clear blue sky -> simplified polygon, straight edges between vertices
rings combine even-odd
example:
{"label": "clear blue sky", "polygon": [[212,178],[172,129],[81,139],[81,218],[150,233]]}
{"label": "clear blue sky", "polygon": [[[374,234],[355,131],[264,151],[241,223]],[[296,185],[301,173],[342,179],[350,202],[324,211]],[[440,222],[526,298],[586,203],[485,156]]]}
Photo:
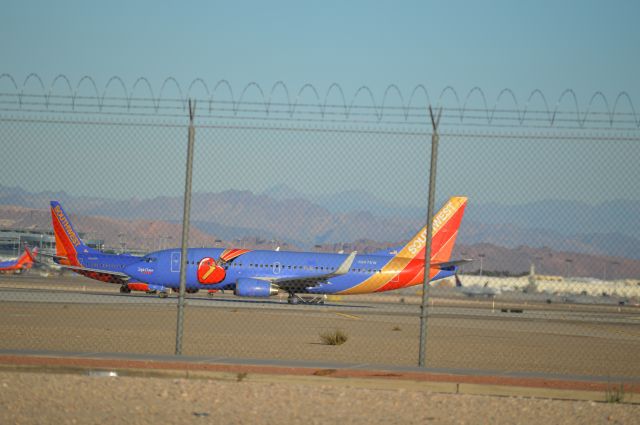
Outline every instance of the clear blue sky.
{"label": "clear blue sky", "polygon": [[[342,84],[349,98],[360,85],[367,85],[380,97],[388,84],[396,84],[407,94],[420,83],[436,94],[451,84],[463,95],[477,85],[485,90],[491,107],[501,88],[512,88],[522,104],[533,90],[542,89],[552,107],[564,89],[574,89],[583,108],[595,91],[602,91],[612,103],[619,91],[627,91],[640,111],[640,2],[636,1],[363,1],[225,1],[162,2],[158,1],[4,1],[0,15],[0,73],[10,73],[20,85],[28,74],[36,71],[48,85],[59,74],[66,74],[74,85],[85,75],[91,75],[101,89],[112,75],[120,75],[130,88],[137,77],[146,76],[157,90],[165,77],[175,77],[185,89],[194,78],[203,78],[211,86],[221,79],[228,79],[238,93],[247,82],[256,81],[268,90],[278,80],[285,81],[293,93],[305,83],[314,83],[322,93],[334,82]],[[638,149],[624,145],[597,155],[611,154],[605,162],[609,174],[620,163],[614,182],[637,176]],[[468,180],[459,177],[460,189],[469,188],[484,200],[499,201],[504,194],[485,190],[493,180],[505,180],[505,176],[468,174]],[[599,201],[612,197],[640,199],[638,191],[625,186],[622,191],[575,194],[575,199]],[[263,189],[271,184],[288,183],[298,190],[309,191],[310,187],[295,182],[295,176],[284,182],[274,178],[240,182],[241,188]],[[450,173],[456,161],[444,147],[443,170]],[[543,156],[538,162],[556,170],[563,165],[556,154],[549,162]],[[334,184],[324,188],[324,192],[340,189],[345,180],[333,175]],[[531,198],[562,197],[567,194],[538,191]],[[577,175],[571,191],[584,189],[585,176]],[[517,164],[510,163],[514,179],[522,175]],[[420,182],[410,193],[416,194],[425,188]],[[532,167],[525,176],[535,175],[540,170]],[[593,164],[586,157],[583,170]],[[367,189],[365,177],[358,188]],[[570,154],[568,150],[560,150],[557,155]],[[221,183],[210,189],[225,189]]]}
{"label": "clear blue sky", "polygon": [[252,80],[268,86],[281,79],[296,88],[309,81],[323,88],[336,81],[351,89],[366,83],[378,92],[392,82],[407,91],[420,83],[437,92],[449,84],[464,92],[478,85],[495,97],[501,88],[510,87],[523,97],[538,87],[555,100],[563,89],[574,88],[582,100],[600,89],[610,97],[625,89],[636,99],[640,96],[640,24],[640,3],[636,1],[447,1],[326,1],[318,2],[286,1],[195,1],[175,2],[153,1],[22,1],[3,1],[0,23],[2,70],[23,80],[29,72],[37,72],[48,82],[61,72],[75,81],[87,74],[104,84],[111,75],[119,75],[129,82],[142,75],[159,85],[165,77],[172,76],[185,85],[198,76],[210,82],[225,78],[238,87]]}

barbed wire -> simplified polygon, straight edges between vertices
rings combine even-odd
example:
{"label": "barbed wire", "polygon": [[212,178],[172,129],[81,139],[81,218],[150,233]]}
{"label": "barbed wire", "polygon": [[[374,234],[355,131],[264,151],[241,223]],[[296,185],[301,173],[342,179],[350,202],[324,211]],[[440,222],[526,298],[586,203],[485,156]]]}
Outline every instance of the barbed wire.
{"label": "barbed wire", "polygon": [[[609,129],[601,129],[602,133],[594,133],[595,129],[560,129],[538,128],[536,132],[522,132],[517,129],[510,131],[502,131],[494,126],[487,126],[483,128],[461,130],[448,130],[440,133],[441,138],[499,139],[508,140],[556,141],[640,142],[640,134],[626,132],[614,133]],[[253,122],[247,123],[240,122],[225,122],[217,124],[199,124],[195,126],[199,129],[269,131],[299,133],[321,133],[352,134],[361,135],[365,134],[430,138],[432,134],[430,129],[384,129],[367,127],[337,126],[315,125],[308,123],[304,126],[292,126],[280,121],[269,121],[265,123]],[[28,118],[20,115],[12,116],[0,116],[0,123],[17,123],[75,125],[126,127],[179,128],[186,129],[189,124],[151,121],[142,121],[133,119],[125,120],[120,119],[111,121],[48,117],[42,117]]]}
{"label": "barbed wire", "polygon": [[[326,124],[351,126],[355,124],[362,125],[379,125],[379,121],[362,119],[345,121],[344,119],[333,119],[326,117],[321,119],[309,117],[304,118],[270,117],[229,116],[221,115],[211,115],[207,117],[217,121],[233,121],[246,124],[235,124],[240,127],[257,129],[261,127],[260,122],[267,123],[276,123],[294,125],[314,124],[319,125]],[[565,125],[550,127],[543,122],[539,124],[518,125],[510,124],[506,121],[503,123],[495,122],[491,124],[480,122],[466,122],[450,127],[461,128],[470,128],[517,129],[525,129],[542,130],[546,129],[595,131],[630,130],[621,127],[601,126],[594,125],[600,121],[590,121],[593,125],[588,127],[580,126]],[[133,111],[125,114],[121,112],[110,112],[104,111],[99,116],[129,118],[156,119],[156,125],[161,124],[163,119],[170,119],[181,121],[185,118],[183,114],[169,114],[137,112]],[[398,126],[405,127],[412,124],[416,127],[422,127],[431,134],[431,126],[424,122],[387,121],[383,123],[393,127]],[[0,107],[0,113],[6,112],[39,113],[54,113],[59,111],[49,111],[37,109],[22,109],[18,111],[13,109]],[[77,123],[113,124],[112,122],[102,121],[79,121],[60,118],[59,122]],[[94,112],[76,111],[72,114],[87,116],[87,120],[96,115]],[[201,119],[195,127],[216,127],[219,125],[203,123]],[[557,124],[562,124],[563,120],[557,120]],[[399,130],[394,130],[390,132],[396,134]],[[445,119],[449,116],[443,113]],[[0,115],[0,122],[4,120]],[[185,125],[177,123],[177,126]],[[638,129],[633,127],[634,132]],[[381,133],[379,128],[376,132]],[[39,121],[38,118],[32,121]]]}
{"label": "barbed wire", "polygon": [[[586,107],[581,110],[576,93],[572,89],[563,90],[552,109],[543,92],[538,89],[532,91],[522,106],[513,90],[506,88],[500,91],[491,108],[483,90],[477,86],[473,88],[462,98],[453,86],[444,87],[435,103],[424,85],[416,85],[407,99],[397,85],[391,84],[384,90],[381,103],[377,103],[373,90],[366,86],[359,87],[348,102],[341,85],[332,83],[322,97],[319,90],[312,84],[304,84],[293,97],[285,82],[276,81],[268,92],[255,82],[246,83],[237,99],[232,86],[227,80],[218,80],[212,90],[202,78],[192,80],[185,92],[175,78],[169,77],[164,80],[157,95],[148,79],[140,76],[129,89],[122,78],[114,76],[108,80],[101,93],[93,77],[84,76],[73,86],[69,78],[63,74],[56,76],[47,88],[41,77],[34,73],[28,75],[20,86],[11,74],[0,74],[0,82],[9,82],[14,91],[0,91],[0,111],[119,114],[167,117],[185,117],[188,99],[196,99],[199,115],[211,118],[261,119],[278,119],[310,121],[335,121],[371,123],[428,125],[427,106],[443,109],[442,125],[468,125],[549,128],[585,128],[589,124],[611,129],[615,128],[640,129],[640,118],[629,94],[623,91],[616,96],[613,106],[602,92],[594,92]],[[178,92],[178,97],[167,97],[165,93],[171,85]],[[195,91],[198,87],[206,94],[199,98]],[[92,91],[91,97],[80,93],[83,89]],[[285,101],[274,100],[279,92]],[[146,91],[147,97],[136,95],[142,90]],[[473,101],[480,102],[480,107],[471,107]],[[534,101],[543,106],[533,109]],[[560,109],[567,103],[571,104],[569,109]],[[369,104],[356,103],[365,98]],[[35,85],[39,93],[28,89]],[[58,93],[61,85],[66,93]],[[114,90],[120,91],[120,95],[112,95]],[[503,107],[507,101],[512,107]],[[248,100],[253,95],[258,100]],[[337,102],[328,100],[338,98]]]}

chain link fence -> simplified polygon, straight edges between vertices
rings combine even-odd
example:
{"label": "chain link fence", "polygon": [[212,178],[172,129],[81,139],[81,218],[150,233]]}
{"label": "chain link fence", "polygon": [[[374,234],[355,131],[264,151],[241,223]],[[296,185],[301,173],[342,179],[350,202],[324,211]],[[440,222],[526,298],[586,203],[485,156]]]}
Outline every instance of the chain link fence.
{"label": "chain link fence", "polygon": [[[48,91],[31,75],[21,88],[7,75],[0,79],[0,138],[2,142],[0,196],[0,256],[16,257],[25,242],[40,249],[39,260],[28,273],[0,275],[0,350],[173,354],[176,342],[177,295],[161,298],[152,289],[122,293],[122,285],[91,279],[56,265],[50,201],[60,201],[83,242],[104,253],[143,255],[163,249],[180,248],[188,125],[187,97],[195,99],[195,142],[189,246],[289,252],[364,254],[390,250],[409,241],[425,224],[432,129],[427,107],[442,108],[435,202],[436,212],[451,195],[469,198],[452,259],[470,259],[455,274],[433,283],[428,292],[426,366],[441,369],[634,377],[640,376],[636,358],[640,343],[640,262],[639,121],[629,97],[621,94],[611,103],[598,94],[581,110],[573,92],[564,92],[553,109],[540,92],[533,92],[521,107],[511,91],[500,92],[494,107],[488,107],[485,95],[474,88],[463,103],[452,89],[445,89],[436,102],[419,86],[406,99],[394,85],[385,91],[378,106],[370,89],[359,89],[350,102],[338,86],[331,86],[323,97],[313,86],[303,86],[294,97],[281,82],[268,91],[250,83],[236,99],[230,84],[221,81],[211,90],[199,79],[184,94],[174,80],[165,81],[157,98],[146,80],[138,80],[130,92],[119,78],[110,80],[102,93],[87,79],[74,86],[65,78],[56,78]],[[267,298],[236,297],[231,289],[187,293],[181,353],[188,356],[390,366],[417,366],[419,357],[421,284],[386,292],[357,295],[328,294],[318,305],[289,305],[284,291]],[[332,345],[323,337],[332,333],[346,336],[344,344]]]}

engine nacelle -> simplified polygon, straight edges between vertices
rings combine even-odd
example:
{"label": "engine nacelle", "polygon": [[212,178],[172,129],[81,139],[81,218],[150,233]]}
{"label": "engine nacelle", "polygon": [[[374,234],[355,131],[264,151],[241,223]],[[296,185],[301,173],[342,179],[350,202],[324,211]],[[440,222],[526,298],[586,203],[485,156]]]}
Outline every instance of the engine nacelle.
{"label": "engine nacelle", "polygon": [[269,297],[278,293],[278,289],[269,282],[257,279],[249,278],[239,278],[236,282],[234,293],[235,295],[245,297]]}

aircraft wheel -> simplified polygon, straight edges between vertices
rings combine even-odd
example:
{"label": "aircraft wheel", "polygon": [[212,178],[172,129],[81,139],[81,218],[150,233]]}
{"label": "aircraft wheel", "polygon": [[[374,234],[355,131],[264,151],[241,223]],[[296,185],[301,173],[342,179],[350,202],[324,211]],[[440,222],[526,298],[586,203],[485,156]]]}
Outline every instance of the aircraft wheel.
{"label": "aircraft wheel", "polygon": [[120,289],[120,293],[130,293],[131,291],[131,289],[127,286],[121,286]]}
{"label": "aircraft wheel", "polygon": [[159,295],[160,298],[168,298],[169,296],[170,295],[166,292],[160,292]]}

